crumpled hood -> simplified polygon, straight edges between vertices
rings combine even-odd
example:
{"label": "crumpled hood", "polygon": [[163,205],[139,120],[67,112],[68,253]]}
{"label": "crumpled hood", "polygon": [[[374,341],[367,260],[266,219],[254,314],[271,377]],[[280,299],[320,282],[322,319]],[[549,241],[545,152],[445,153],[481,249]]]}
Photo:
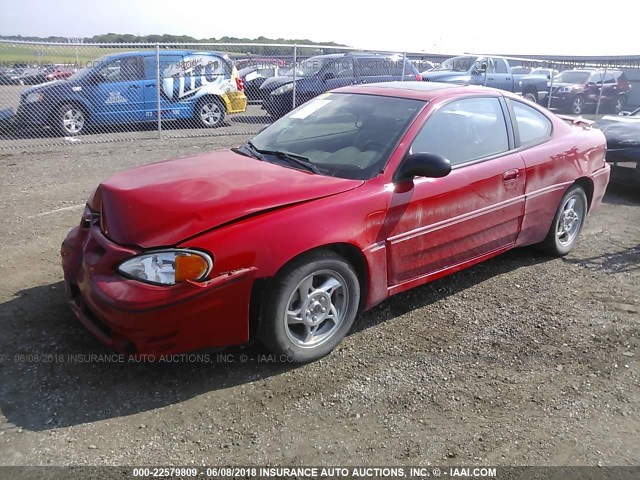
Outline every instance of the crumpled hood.
{"label": "crumpled hood", "polygon": [[202,232],[256,213],[340,193],[360,186],[364,181],[337,178],[314,174],[250,158],[227,150],[190,157],[186,157],[140,167],[115,175],[100,185],[89,202],[92,209],[101,212],[101,220],[104,233],[116,243],[139,246],[145,248],[173,245]]}

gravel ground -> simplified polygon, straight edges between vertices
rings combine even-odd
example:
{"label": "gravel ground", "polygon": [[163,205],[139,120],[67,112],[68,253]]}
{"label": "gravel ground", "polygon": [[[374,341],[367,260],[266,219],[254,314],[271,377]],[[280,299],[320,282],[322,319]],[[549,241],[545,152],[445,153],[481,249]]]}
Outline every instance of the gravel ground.
{"label": "gravel ground", "polygon": [[[228,137],[81,145],[0,152],[0,353],[0,465],[286,464],[291,465],[359,464],[640,465],[640,417],[639,358],[640,198],[637,191],[611,187],[603,206],[589,219],[576,251],[562,260],[547,257],[530,248],[516,250],[462,272],[391,299],[357,318],[353,331],[331,356],[305,366],[274,362],[261,348],[235,349],[193,362],[150,364],[118,362],[66,311],[58,248],[69,228],[77,224],[85,200],[97,183],[117,171],[144,163],[241,143],[243,137]],[[88,354],[102,355],[88,362]]]}

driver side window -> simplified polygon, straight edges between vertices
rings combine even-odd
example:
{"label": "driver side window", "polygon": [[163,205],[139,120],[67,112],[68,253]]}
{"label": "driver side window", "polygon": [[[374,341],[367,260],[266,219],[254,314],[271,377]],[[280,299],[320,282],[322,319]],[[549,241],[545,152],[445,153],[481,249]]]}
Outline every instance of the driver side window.
{"label": "driver side window", "polygon": [[143,74],[139,57],[125,57],[111,62],[101,69],[98,76],[105,82],[120,82],[140,80],[143,78]]}
{"label": "driver side window", "polygon": [[484,97],[454,101],[443,106],[430,116],[412,143],[410,153],[432,153],[442,156],[450,161],[451,165],[460,164],[505,152],[509,150],[508,137],[505,119],[499,100],[495,98]]}

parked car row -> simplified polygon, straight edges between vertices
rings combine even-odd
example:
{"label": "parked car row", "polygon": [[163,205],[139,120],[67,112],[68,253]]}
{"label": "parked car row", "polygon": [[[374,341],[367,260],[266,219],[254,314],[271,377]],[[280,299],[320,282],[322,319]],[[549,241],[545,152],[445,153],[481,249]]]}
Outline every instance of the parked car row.
{"label": "parked car row", "polygon": [[0,85],[35,85],[64,78],[67,78],[77,71],[76,67],[56,65],[51,65],[47,66],[32,67],[24,66],[16,66],[12,68],[6,68],[0,69]]}
{"label": "parked car row", "polygon": [[621,112],[626,105],[631,88],[630,84],[621,70],[585,69],[566,70],[562,72],[549,68],[541,68],[531,69],[519,66],[511,67],[507,59],[495,57],[460,56],[448,59],[435,68],[422,72],[422,76],[424,80],[458,84],[483,85],[518,93],[532,101],[540,103],[546,98],[549,108],[578,115],[582,114],[589,109],[593,110],[599,102],[602,111]]}
{"label": "parked car row", "polygon": [[482,85],[521,94],[524,98],[537,103],[547,95],[547,79],[542,75],[533,75],[514,72],[507,59],[499,57],[457,56],[446,60],[434,69],[422,72],[422,78],[427,81],[431,81],[458,84]]}
{"label": "parked car row", "polygon": [[411,81],[422,80],[421,76],[410,60],[401,55],[368,53],[350,53],[345,53],[321,55],[308,58],[299,62],[293,67],[278,75],[274,75],[262,81],[259,88],[259,96],[254,99],[262,102],[262,106],[272,117],[279,118],[294,108],[294,91],[295,93],[295,105],[299,105],[327,91],[347,85],[376,83],[396,80]]}
{"label": "parked car row", "polygon": [[[621,111],[626,103],[630,86],[623,73],[617,70],[604,71],[569,70],[561,73],[557,70],[549,68],[538,68],[512,67],[506,58],[464,55],[448,59],[437,66],[430,64],[426,70],[418,72],[416,64],[426,64],[408,60],[399,55],[383,55],[367,53],[345,53],[316,56],[297,63],[295,75],[291,67],[284,68],[285,61],[278,59],[254,59],[252,65],[243,68],[239,73],[247,86],[247,95],[251,103],[262,103],[262,107],[271,115],[278,118],[293,109],[295,89],[295,106],[333,88],[350,84],[371,83],[393,80],[418,80],[457,84],[482,85],[516,93],[533,102],[548,105],[550,94],[552,108],[580,115],[601,101],[602,111]],[[584,84],[571,85],[566,82],[573,79]]]}
{"label": "parked car row", "polygon": [[550,108],[568,111],[577,115],[584,113],[587,109],[594,109],[600,100],[602,110],[618,113],[624,110],[631,88],[630,84],[622,71],[618,70],[595,70],[578,69],[564,71],[555,76],[550,95]]}
{"label": "parked car row", "polygon": [[[22,92],[16,119],[22,124],[52,126],[65,136],[84,133],[91,124],[130,124],[157,120],[159,95],[162,120],[193,120],[199,127],[214,127],[222,125],[227,114],[246,112],[247,103],[259,104],[272,117],[279,118],[297,106],[334,88],[357,84],[370,84],[396,80],[407,81],[424,81],[457,84],[482,85],[516,93],[529,100],[562,111],[580,114],[600,103],[602,111],[621,112],[625,107],[631,87],[621,70],[568,70],[560,73],[553,69],[512,67],[506,58],[466,55],[451,58],[420,73],[416,67],[427,63],[412,61],[403,55],[352,52],[314,56],[296,62],[295,66],[285,59],[269,57],[254,57],[232,60],[225,54],[213,52],[170,51],[165,49],[161,54],[161,69],[156,68],[155,52],[130,52],[108,55],[93,62],[91,67],[75,72],[74,68],[54,65],[35,68],[20,66],[0,72],[0,83],[37,85]],[[0,119],[10,116],[6,110],[0,112]],[[161,85],[157,85],[158,72],[161,76]]]}

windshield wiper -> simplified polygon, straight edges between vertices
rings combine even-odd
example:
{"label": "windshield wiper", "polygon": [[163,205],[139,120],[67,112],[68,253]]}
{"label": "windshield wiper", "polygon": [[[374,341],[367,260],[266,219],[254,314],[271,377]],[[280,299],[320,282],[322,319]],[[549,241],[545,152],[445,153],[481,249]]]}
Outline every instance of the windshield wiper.
{"label": "windshield wiper", "polygon": [[321,174],[317,167],[306,157],[291,153],[282,151],[272,150],[263,150],[257,149],[250,141],[246,144],[258,153],[262,155],[266,154],[271,155],[289,162],[289,164],[294,164],[300,166],[309,171],[316,174]]}
{"label": "windshield wiper", "polygon": [[260,151],[255,147],[251,141],[247,141],[242,147],[238,148],[232,148],[231,150],[239,154],[260,160],[265,160]]}

